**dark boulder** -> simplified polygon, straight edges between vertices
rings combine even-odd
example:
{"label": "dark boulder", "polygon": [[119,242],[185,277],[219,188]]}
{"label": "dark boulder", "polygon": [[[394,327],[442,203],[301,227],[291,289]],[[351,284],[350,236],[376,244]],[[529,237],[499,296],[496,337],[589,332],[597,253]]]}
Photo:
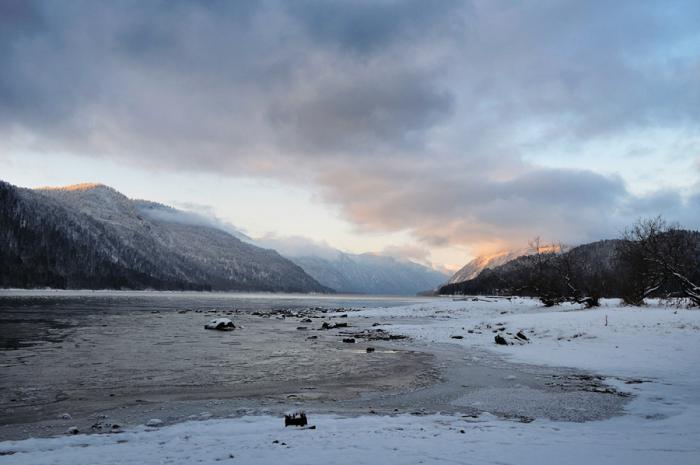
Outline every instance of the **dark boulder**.
{"label": "dark boulder", "polygon": [[303,412],[296,412],[298,413],[285,414],[285,427],[290,426],[296,426],[303,427],[307,426],[308,422],[306,414]]}

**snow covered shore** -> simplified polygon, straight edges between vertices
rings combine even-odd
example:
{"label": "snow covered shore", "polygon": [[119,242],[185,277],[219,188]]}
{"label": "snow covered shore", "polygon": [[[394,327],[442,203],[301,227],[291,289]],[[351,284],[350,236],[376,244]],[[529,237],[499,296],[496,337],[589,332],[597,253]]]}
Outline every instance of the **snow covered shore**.
{"label": "snow covered shore", "polygon": [[[531,423],[504,420],[485,413],[476,419],[457,415],[416,415],[342,417],[309,413],[309,421],[317,429],[285,429],[283,419],[264,416],[182,423],[160,428],[135,428],[119,434],[81,435],[0,443],[0,464],[213,463],[287,464],[440,463],[483,464],[700,464],[700,311],[657,305],[639,309],[623,308],[615,301],[606,301],[601,309],[580,310],[572,306],[546,310],[530,299],[442,301],[401,307],[365,310],[351,314],[349,320],[366,317],[389,324],[383,328],[428,342],[448,342],[496,352],[513,361],[579,368],[605,375],[609,383],[636,396],[621,417],[586,423],[556,422],[538,419]],[[494,332],[515,334],[522,329],[531,342],[506,346],[494,345]]]}

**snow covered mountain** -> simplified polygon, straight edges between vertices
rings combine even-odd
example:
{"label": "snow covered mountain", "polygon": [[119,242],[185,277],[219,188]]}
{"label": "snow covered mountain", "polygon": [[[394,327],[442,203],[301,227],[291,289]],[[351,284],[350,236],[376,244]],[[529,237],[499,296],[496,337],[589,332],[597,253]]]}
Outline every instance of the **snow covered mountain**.
{"label": "snow covered mountain", "polygon": [[389,256],[369,253],[361,254],[349,254],[327,246],[315,244],[309,241],[298,238],[294,241],[269,238],[258,242],[258,244],[276,249],[283,255],[289,258],[320,283],[339,292],[394,295],[414,295],[419,292],[434,289],[445,282],[447,276],[428,267],[406,260],[402,260]]}
{"label": "snow covered mountain", "polygon": [[301,268],[272,250],[263,249],[244,242],[201,217],[155,203],[130,199],[111,188],[97,184],[83,184],[62,188],[22,189],[0,181],[0,287],[113,288],[198,289],[303,292],[325,292],[329,290],[305,273]]}
{"label": "snow covered mountain", "polygon": [[486,255],[480,256],[472,260],[454,274],[449,280],[447,284],[452,284],[467,281],[476,278],[484,269],[492,269],[508,262],[520,256],[528,254],[527,250],[519,250],[515,251],[505,251],[490,255]]}

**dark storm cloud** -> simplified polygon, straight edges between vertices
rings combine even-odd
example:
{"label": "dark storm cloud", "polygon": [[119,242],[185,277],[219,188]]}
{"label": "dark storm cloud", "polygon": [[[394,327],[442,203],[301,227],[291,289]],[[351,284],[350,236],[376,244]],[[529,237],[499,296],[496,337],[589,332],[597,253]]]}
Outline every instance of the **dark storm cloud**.
{"label": "dark storm cloud", "polygon": [[[527,162],[526,154],[559,149],[563,158],[576,156],[566,147],[659,129],[700,128],[700,38],[700,3],[695,1],[542,2],[488,1],[311,1],[132,1],[75,1],[7,1],[0,4],[0,150],[29,149],[111,157],[161,169],[204,170],[233,175],[273,176],[293,182],[309,181],[361,228],[376,230],[410,230],[432,244],[463,243],[493,240],[515,241],[540,231],[562,240],[588,239],[615,232],[620,222],[661,209],[686,220],[697,201],[670,190],[642,198],[631,194],[619,176],[603,176],[593,171],[550,169]],[[676,158],[697,157],[698,149],[690,144]]]}

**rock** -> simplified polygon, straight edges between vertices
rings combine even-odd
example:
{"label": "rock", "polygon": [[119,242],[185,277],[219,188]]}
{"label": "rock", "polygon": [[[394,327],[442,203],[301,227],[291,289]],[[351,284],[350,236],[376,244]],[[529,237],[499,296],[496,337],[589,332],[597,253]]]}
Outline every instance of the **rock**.
{"label": "rock", "polygon": [[504,337],[499,334],[497,334],[494,339],[496,344],[501,345],[508,345],[508,343]]}
{"label": "rock", "polygon": [[517,331],[519,332],[516,335],[516,337],[524,341],[529,341],[528,337],[521,331]]}
{"label": "rock", "polygon": [[331,324],[333,323],[324,322],[321,327],[320,329],[324,330],[331,329],[339,328],[348,327],[348,323],[347,322],[339,323]]}
{"label": "rock", "polygon": [[452,335],[454,336],[449,336],[453,339],[463,339],[463,336],[459,335]]}
{"label": "rock", "polygon": [[342,342],[347,343],[353,343],[353,344],[357,341],[353,338],[344,338],[343,337]]}
{"label": "rock", "polygon": [[306,319],[301,320],[301,323],[312,323],[312,319],[308,318],[304,318]]}
{"label": "rock", "polygon": [[367,353],[371,353],[375,351],[375,348],[371,347],[367,347],[366,350]]}
{"label": "rock", "polygon": [[76,435],[79,434],[79,430],[76,426],[72,426],[66,430],[66,434],[72,435]]}
{"label": "rock", "polygon": [[306,414],[303,412],[297,412],[289,414],[285,414],[284,418],[285,422],[285,427],[290,426],[298,426],[303,427],[307,426],[308,422]]}
{"label": "rock", "polygon": [[235,329],[235,326],[231,320],[227,318],[217,318],[212,320],[203,327],[206,329],[212,330],[229,331]]}
{"label": "rock", "polygon": [[297,330],[304,331],[308,329],[308,328],[304,326],[300,326],[296,328]]}
{"label": "rock", "polygon": [[146,422],[146,426],[151,427],[159,427],[163,425],[163,421],[159,419],[151,419]]}
{"label": "rock", "polygon": [[72,416],[68,413],[64,413],[60,415],[60,417],[61,419],[68,420],[72,419]]}
{"label": "rock", "polygon": [[310,336],[309,336],[305,339],[309,340],[313,340],[318,339],[318,336],[314,335]]}

